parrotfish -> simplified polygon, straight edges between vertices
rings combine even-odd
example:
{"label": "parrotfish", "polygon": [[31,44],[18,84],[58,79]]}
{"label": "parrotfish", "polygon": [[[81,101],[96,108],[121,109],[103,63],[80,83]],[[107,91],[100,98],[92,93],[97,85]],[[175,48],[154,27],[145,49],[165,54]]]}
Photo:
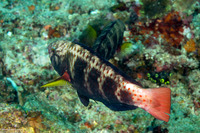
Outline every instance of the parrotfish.
{"label": "parrotfish", "polygon": [[[80,43],[63,40],[57,41],[50,44],[48,48],[51,61],[54,68],[58,73],[61,77],[55,81],[55,85],[61,84],[65,84],[65,82],[70,82],[76,90],[80,100],[84,106],[88,106],[90,99],[101,102],[110,109],[114,111],[123,111],[136,109],[138,107],[142,108],[156,118],[164,121],[168,122],[170,117],[171,95],[171,90],[165,87],[157,88],[151,88],[145,89],[137,82],[127,75],[122,71],[110,63],[108,60],[114,56],[115,51],[122,41],[125,28],[124,24],[119,20],[113,22],[104,29],[101,34],[97,39],[92,48]],[[54,82],[41,86],[46,87],[53,86]]]}

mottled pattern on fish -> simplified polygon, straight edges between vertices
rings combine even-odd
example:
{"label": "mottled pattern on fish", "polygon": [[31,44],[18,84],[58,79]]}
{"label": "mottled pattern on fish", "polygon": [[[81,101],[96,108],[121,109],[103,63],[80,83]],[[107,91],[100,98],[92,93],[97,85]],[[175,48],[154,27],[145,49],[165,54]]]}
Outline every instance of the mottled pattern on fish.
{"label": "mottled pattern on fish", "polygon": [[[69,73],[74,88],[76,88],[79,94],[85,97],[100,101],[109,106],[112,106],[109,104],[122,104],[119,106],[133,105],[137,106],[142,107],[151,102],[151,100],[148,100],[148,96],[143,94],[140,86],[134,84],[129,81],[122,76],[120,71],[114,66],[108,62],[104,60],[90,51],[89,52],[89,48],[83,47],[81,45],[66,41],[59,41],[55,43],[54,42],[53,47],[56,47],[56,51],[53,52],[51,56],[51,60],[55,60],[52,62],[59,62],[54,59],[55,57],[53,53],[60,55],[59,61],[65,61],[63,65],[67,66],[67,73]],[[110,107],[111,109],[116,110],[124,110],[117,107]],[[58,74],[62,75],[64,71]],[[134,106],[130,109],[136,108]],[[146,104],[140,104],[145,102]]]}
{"label": "mottled pattern on fish", "polygon": [[101,33],[96,40],[92,48],[92,50],[101,55],[101,57],[108,60],[113,57],[114,54],[116,50],[122,43],[123,39],[123,35],[125,28],[125,26],[122,21],[118,20],[117,20],[113,22],[112,22],[104,28],[104,29]]}
{"label": "mottled pattern on fish", "polygon": [[[110,63],[107,60],[113,57],[114,53],[118,47],[122,43],[123,33],[125,29],[124,23],[119,20],[115,20],[117,21],[112,22],[107,26],[105,28],[97,39],[92,48],[90,48],[82,44],[77,43],[68,41],[59,41],[52,43],[49,47],[49,52],[52,64],[61,77],[56,80],[61,81],[53,83],[62,83],[67,81],[71,82],[73,86],[77,91],[80,100],[86,107],[89,103],[89,99],[97,100],[103,103],[108,107],[113,110],[118,111],[130,110],[139,107],[145,110],[158,119],[168,122],[169,118],[171,102],[171,90],[165,87],[155,88],[143,89],[141,85],[118,69]],[[48,87],[47,83],[47,85],[42,86],[44,87]],[[52,84],[48,84],[50,87]]]}

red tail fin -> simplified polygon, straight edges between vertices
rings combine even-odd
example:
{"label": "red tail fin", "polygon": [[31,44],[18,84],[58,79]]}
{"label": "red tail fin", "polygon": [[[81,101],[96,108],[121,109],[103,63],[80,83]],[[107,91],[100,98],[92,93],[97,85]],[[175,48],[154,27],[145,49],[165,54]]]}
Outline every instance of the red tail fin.
{"label": "red tail fin", "polygon": [[143,108],[153,116],[158,119],[161,120],[168,122],[170,117],[168,114],[170,114],[171,100],[171,90],[168,88],[153,88],[151,89],[143,89],[143,93],[144,92],[149,96],[150,96],[151,100],[150,98],[150,104],[147,105],[147,107]]}

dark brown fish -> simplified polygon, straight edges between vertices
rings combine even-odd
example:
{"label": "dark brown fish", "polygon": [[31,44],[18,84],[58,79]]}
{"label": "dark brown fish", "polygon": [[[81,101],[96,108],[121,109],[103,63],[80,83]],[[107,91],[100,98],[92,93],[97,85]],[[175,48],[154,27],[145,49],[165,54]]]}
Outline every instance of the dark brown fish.
{"label": "dark brown fish", "polygon": [[[91,99],[102,102],[105,105],[112,110],[117,111],[131,110],[139,107],[145,110],[158,119],[168,122],[169,118],[171,102],[171,92],[169,88],[159,88],[143,89],[141,85],[134,80],[129,77],[121,71],[106,60],[110,58],[114,53],[114,49],[116,49],[116,46],[114,46],[115,41],[111,39],[114,37],[118,42],[121,36],[116,35],[112,35],[120,32],[114,33],[110,31],[115,28],[110,28],[109,34],[114,36],[110,38],[107,33],[107,35],[103,35],[102,42],[96,44],[94,48],[90,48],[82,44],[77,43],[68,41],[59,41],[52,43],[49,47],[49,52],[52,64],[61,77],[65,80],[70,82],[77,91],[79,97],[81,102],[86,106],[89,104],[89,99]],[[101,46],[103,46],[105,50],[101,49]],[[109,46],[110,50],[108,52],[107,50]],[[124,31],[122,30],[120,33]]]}

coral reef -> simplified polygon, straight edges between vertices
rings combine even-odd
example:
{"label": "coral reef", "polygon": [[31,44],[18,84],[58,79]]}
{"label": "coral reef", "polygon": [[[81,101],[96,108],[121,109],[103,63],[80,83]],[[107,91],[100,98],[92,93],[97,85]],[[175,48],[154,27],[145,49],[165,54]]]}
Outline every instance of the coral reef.
{"label": "coral reef", "polygon": [[[184,132],[200,132],[200,73],[200,2],[193,0],[178,0],[174,1],[164,0],[103,0],[55,0],[51,1],[45,0],[2,0],[0,3],[0,132],[71,132],[131,132],[135,133],[142,132],[161,132],[165,133]],[[52,68],[47,49],[49,43],[58,40],[71,40],[80,41],[91,46],[104,27],[111,21],[120,19],[126,24],[126,30],[124,34],[124,40],[111,62],[127,74],[142,84],[145,88],[168,87],[171,89],[171,113],[169,123],[157,120],[141,109],[119,112],[115,112],[105,107],[102,103],[91,101],[88,107],[84,107],[79,100],[75,90],[71,86],[46,88],[40,88],[40,86],[53,79],[57,78],[58,74]]]}
{"label": "coral reef", "polygon": [[143,6],[142,7],[142,11],[140,12],[144,12],[144,17],[149,18],[155,18],[160,17],[165,14],[167,13],[167,12],[170,8],[170,0],[141,0],[141,2]]}

